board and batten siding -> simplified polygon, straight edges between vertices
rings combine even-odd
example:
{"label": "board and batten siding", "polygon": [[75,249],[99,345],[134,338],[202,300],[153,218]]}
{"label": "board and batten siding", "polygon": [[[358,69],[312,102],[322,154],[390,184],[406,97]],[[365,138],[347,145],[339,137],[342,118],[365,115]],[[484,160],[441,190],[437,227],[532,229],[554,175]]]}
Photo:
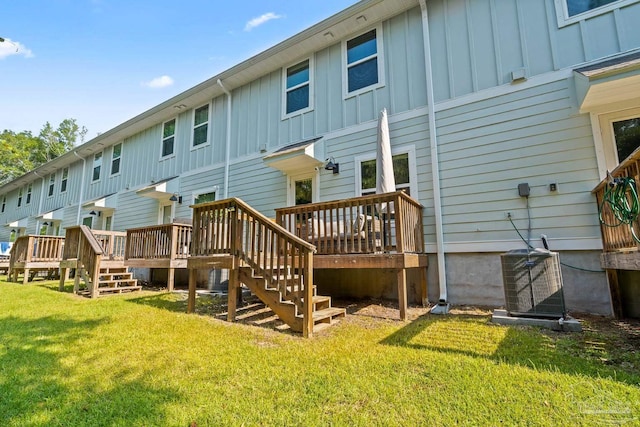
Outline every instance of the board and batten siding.
{"label": "board and batten siding", "polygon": [[[590,192],[599,180],[589,117],[577,113],[571,87],[573,83],[570,78],[439,112],[436,117],[438,126],[440,171],[445,242],[471,242],[512,241],[517,248],[523,246],[507,217],[507,211],[521,232],[526,233],[528,222],[526,199],[518,195],[517,184],[527,182],[532,190],[529,198],[534,240],[544,233],[553,239],[598,239],[600,235],[596,202]],[[550,183],[557,183],[559,191],[551,192],[549,188]]]}
{"label": "board and batten siding", "polygon": [[[283,146],[377,119],[380,110],[385,107],[393,114],[426,106],[426,91],[421,13],[418,7],[383,22],[382,31],[385,86],[344,99],[342,84],[343,60],[341,43],[336,43],[313,54],[314,76],[314,89],[313,110],[282,119],[282,107],[283,93],[282,70],[275,70],[249,84],[233,89],[231,140],[231,160],[259,152],[260,147],[264,146],[270,151]],[[302,56],[298,60],[304,60],[308,56]]]}
{"label": "board and batten siding", "polygon": [[524,69],[527,77],[543,74],[624,52],[640,46],[640,33],[637,29],[637,24],[640,20],[640,3],[635,3],[559,28],[555,9],[554,0],[435,0],[427,2],[433,64],[435,102],[451,99],[497,86],[512,83],[511,72]]}

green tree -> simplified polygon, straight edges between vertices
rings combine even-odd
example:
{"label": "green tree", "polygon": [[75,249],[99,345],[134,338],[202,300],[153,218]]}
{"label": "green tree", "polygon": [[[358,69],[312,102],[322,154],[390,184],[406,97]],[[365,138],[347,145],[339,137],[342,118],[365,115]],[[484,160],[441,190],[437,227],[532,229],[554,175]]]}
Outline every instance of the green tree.
{"label": "green tree", "polygon": [[74,119],[65,119],[59,125],[57,129],[53,128],[49,122],[45,123],[39,135],[35,137],[29,130],[18,133],[10,130],[4,130],[0,135],[0,186],[60,156],[70,150],[76,145],[84,143],[87,130],[84,126],[80,127]]}

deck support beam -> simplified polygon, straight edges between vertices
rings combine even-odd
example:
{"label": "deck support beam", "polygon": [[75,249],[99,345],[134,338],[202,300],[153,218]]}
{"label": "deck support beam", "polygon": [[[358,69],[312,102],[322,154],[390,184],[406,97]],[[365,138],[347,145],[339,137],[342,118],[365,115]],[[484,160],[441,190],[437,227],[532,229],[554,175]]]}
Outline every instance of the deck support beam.
{"label": "deck support beam", "polygon": [[236,316],[238,297],[238,292],[241,292],[239,278],[239,272],[238,268],[233,268],[229,270],[228,291],[228,300],[227,321],[232,322],[236,321]]}
{"label": "deck support beam", "polygon": [[173,292],[174,288],[175,274],[175,269],[170,267],[169,269],[168,267],[167,287],[168,292]]}
{"label": "deck support beam", "polygon": [[188,294],[188,298],[187,313],[194,313],[195,309],[196,289],[197,269],[189,269],[188,277],[189,285]]}
{"label": "deck support beam", "polygon": [[406,322],[407,318],[407,290],[406,269],[398,269],[397,272],[398,303],[399,305],[400,319]]}

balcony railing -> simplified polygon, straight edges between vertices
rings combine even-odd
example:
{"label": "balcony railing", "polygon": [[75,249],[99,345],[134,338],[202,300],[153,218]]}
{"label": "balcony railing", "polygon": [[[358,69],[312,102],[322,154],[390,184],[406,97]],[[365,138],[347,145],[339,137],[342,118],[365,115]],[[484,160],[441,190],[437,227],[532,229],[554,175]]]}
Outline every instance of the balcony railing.
{"label": "balcony railing", "polygon": [[[640,149],[637,149],[614,169],[607,178],[600,182],[592,192],[596,197],[598,205],[599,216],[601,220],[601,229],[604,252],[610,252],[636,250],[640,247],[638,240],[640,236],[640,224],[637,215],[629,214],[621,214],[607,200],[611,198],[616,185],[625,185],[625,180],[629,187],[629,191],[618,194],[617,201],[623,205],[627,204],[633,212],[636,201],[633,192],[637,193],[637,186],[640,180]],[[629,179],[633,180],[632,184]]]}
{"label": "balcony railing", "polygon": [[318,255],[341,254],[400,253],[424,253],[424,237],[421,204],[403,192],[398,192],[357,197],[343,200],[315,203],[276,209],[276,222],[300,238],[316,246]]}
{"label": "balcony railing", "polygon": [[175,223],[130,229],[127,230],[126,247],[125,259],[147,260],[164,259],[170,260],[179,259],[186,259],[189,255],[192,233],[192,226],[188,224],[179,224]]}

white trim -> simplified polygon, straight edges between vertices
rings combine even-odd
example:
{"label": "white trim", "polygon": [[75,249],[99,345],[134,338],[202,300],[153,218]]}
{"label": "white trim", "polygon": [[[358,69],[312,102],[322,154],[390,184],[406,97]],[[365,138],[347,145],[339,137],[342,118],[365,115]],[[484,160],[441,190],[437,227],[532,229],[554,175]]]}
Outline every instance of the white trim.
{"label": "white trim", "polygon": [[183,204],[187,203],[185,204],[191,205],[195,204],[195,199],[199,196],[203,194],[211,193],[215,193],[215,201],[220,200],[219,197],[220,196],[219,191],[219,185],[215,185],[210,187],[206,187],[194,190],[191,193],[191,200],[187,201],[183,199]]}
{"label": "white trim", "polygon": [[[212,104],[210,101],[197,107],[193,108],[191,115],[190,128],[190,150],[192,151],[211,145],[211,126]],[[195,114],[197,109],[207,106],[208,110],[207,125],[207,138],[206,142],[200,144],[195,146],[193,145],[194,141],[195,119]],[[204,123],[198,125],[199,128],[204,125]]]}
{"label": "white trim", "polygon": [[[163,161],[176,156],[176,135],[178,122],[177,117],[173,117],[173,118],[166,120],[161,123],[160,134],[161,132],[160,139],[160,156],[159,161]],[[164,142],[166,138],[164,136],[164,127],[166,123],[171,122],[169,121],[174,121],[173,145],[172,149],[172,153],[164,156],[163,155]]]}
{"label": "white trim", "polygon": [[636,104],[635,108],[613,111],[596,115],[595,113],[591,113],[592,126],[596,148],[596,155],[598,163],[598,168],[601,180],[606,177],[606,171],[610,171],[617,167],[622,159],[618,159],[618,154],[613,127],[613,123],[616,122],[640,117],[640,104]]}
{"label": "white trim", "polygon": [[558,26],[560,28],[571,24],[589,19],[594,17],[626,6],[637,2],[640,0],[621,0],[610,3],[570,17],[568,13],[567,0],[555,0],[554,2],[555,6]]}
{"label": "white trim", "polygon": [[[475,241],[453,242],[444,242],[444,249],[446,253],[466,253],[489,252],[505,252],[515,249],[523,249],[527,247],[522,240],[495,240],[493,241]],[[585,237],[583,238],[570,238],[548,239],[549,245],[552,250],[602,251],[602,242],[600,237]],[[431,253],[436,252],[436,243],[428,243],[426,246],[426,252]],[[533,247],[538,243],[534,241]],[[541,243],[537,246],[542,247]]]}
{"label": "white trim", "polygon": [[[392,147],[392,156],[400,154],[408,154],[409,180],[410,178],[409,187],[412,196],[417,200],[418,188],[417,178],[416,157],[416,151],[414,143],[401,146]],[[376,151],[354,157],[355,175],[355,195],[360,196],[362,192],[361,171],[361,163],[365,161],[376,160]]]}
{"label": "white trim", "polygon": [[[61,169],[60,188],[60,194],[66,193],[68,191],[69,181],[70,168],[68,166]],[[64,191],[62,188],[62,184],[65,179],[64,176],[64,172],[65,168],[67,171],[67,179],[66,177],[67,182]]]}
{"label": "white trim", "polygon": [[605,178],[607,173],[606,157],[605,152],[605,146],[603,140],[601,131],[600,122],[598,118],[598,115],[594,113],[590,113],[590,119],[593,137],[594,141],[594,145],[599,176],[601,180]]}
{"label": "white trim", "polygon": [[[115,144],[111,147],[111,151],[112,155],[110,163],[110,177],[115,177],[120,175],[121,174],[122,166],[122,160],[124,148],[124,143],[122,142],[118,142],[120,143]],[[120,150],[120,154],[118,158],[116,159],[113,157],[115,148],[117,145],[121,145]],[[114,160],[116,160],[119,159],[118,168],[118,172],[114,173],[113,172],[113,164]]]}
{"label": "white trim", "polygon": [[[104,157],[104,150],[93,154],[93,158],[91,166],[90,173],[92,176],[91,180],[91,184],[98,183],[101,179],[103,175]],[[96,155],[100,155],[100,174],[98,178],[94,180],[93,178],[96,165],[95,163],[96,161]]]}
{"label": "white trim", "polygon": [[164,221],[164,208],[168,206],[172,207],[171,208],[171,212],[170,215],[171,219],[175,218],[175,210],[176,206],[175,206],[177,202],[165,201],[161,201],[159,200],[158,216],[158,220],[157,221],[158,225],[160,225],[164,224],[163,219]]}
{"label": "white trim", "polygon": [[300,181],[306,179],[312,179],[312,203],[315,203],[319,201],[319,179],[320,175],[319,170],[313,170],[311,171],[295,172],[291,174],[287,174],[287,206],[295,206],[295,182]]}
{"label": "white trim", "polygon": [[[57,171],[48,175],[46,190],[47,198],[52,198],[55,194],[55,185],[57,173]],[[53,180],[50,179],[53,178]]]}
{"label": "white trim", "polygon": [[[313,53],[311,56],[299,60],[282,68],[282,110],[281,108],[282,115],[281,119],[283,120],[297,116],[314,110],[315,102],[315,92],[314,88],[315,84],[315,56]],[[288,113],[286,112],[287,108],[287,95],[289,91],[303,87],[306,83],[309,87],[309,93],[308,106],[304,108]],[[308,82],[297,85],[287,89],[287,71],[288,69],[300,64],[308,60],[309,78]]]}
{"label": "white trim", "polygon": [[[385,76],[383,40],[383,35],[382,24],[381,22],[376,25],[358,33],[358,34],[342,41],[342,74],[343,96],[345,100],[364,93],[370,92],[385,86]],[[378,83],[358,89],[352,92],[349,92],[348,87],[348,71],[349,65],[356,65],[374,58],[375,56],[377,59],[378,75]],[[376,30],[376,54],[367,57],[357,61],[352,64],[348,64],[347,55],[347,43],[352,40],[366,33],[372,30]]]}

